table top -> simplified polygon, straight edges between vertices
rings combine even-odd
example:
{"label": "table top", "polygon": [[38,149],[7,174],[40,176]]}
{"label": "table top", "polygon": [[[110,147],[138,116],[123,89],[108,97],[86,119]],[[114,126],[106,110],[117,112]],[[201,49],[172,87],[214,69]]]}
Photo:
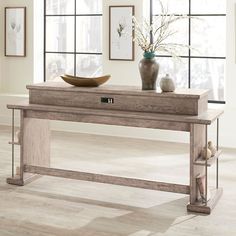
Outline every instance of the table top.
{"label": "table top", "polygon": [[117,110],[92,109],[86,108],[81,108],[69,107],[57,106],[45,105],[29,104],[28,100],[24,100],[14,104],[8,104],[6,107],[10,109],[29,110],[47,112],[56,112],[72,114],[85,115],[101,116],[108,117],[117,117],[128,118],[148,120],[162,121],[173,122],[178,122],[196,124],[202,124],[209,125],[222,115],[224,112],[223,110],[213,109],[209,109],[205,112],[198,116],[184,115],[166,114],[160,113],[138,112],[123,111]]}
{"label": "table top", "polygon": [[44,82],[46,83],[41,83],[33,85],[26,85],[27,89],[32,90],[41,90],[58,91],[75,92],[98,93],[114,94],[127,95],[132,95],[156,97],[169,97],[176,98],[174,97],[190,99],[194,97],[194,99],[203,97],[208,95],[208,90],[196,89],[176,89],[175,92],[162,92],[159,88],[156,90],[143,90],[139,87],[133,86],[129,86],[107,85],[103,85],[99,87],[76,87],[68,84],[64,82]]}

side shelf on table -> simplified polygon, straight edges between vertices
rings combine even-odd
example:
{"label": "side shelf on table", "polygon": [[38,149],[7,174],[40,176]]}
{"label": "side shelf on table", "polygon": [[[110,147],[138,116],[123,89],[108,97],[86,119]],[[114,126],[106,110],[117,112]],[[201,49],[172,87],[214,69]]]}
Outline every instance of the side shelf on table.
{"label": "side shelf on table", "polygon": [[20,142],[14,142],[13,144],[12,141],[8,142],[8,144],[9,144],[13,145],[11,144],[17,145],[21,145]]}
{"label": "side shelf on table", "polygon": [[[222,150],[218,150],[214,156],[207,160],[207,166],[210,167],[214,164],[221,154],[222,152]],[[204,158],[200,157],[194,162],[194,165],[205,166],[206,164],[206,160]]]}

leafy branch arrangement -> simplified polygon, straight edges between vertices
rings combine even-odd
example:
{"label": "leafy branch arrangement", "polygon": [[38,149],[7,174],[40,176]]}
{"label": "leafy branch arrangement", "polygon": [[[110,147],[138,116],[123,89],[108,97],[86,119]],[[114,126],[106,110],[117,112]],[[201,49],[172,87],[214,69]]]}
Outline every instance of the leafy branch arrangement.
{"label": "leafy branch arrangement", "polygon": [[134,41],[138,43],[138,44],[145,53],[151,53],[155,54],[157,52],[162,52],[170,54],[173,57],[178,58],[179,51],[185,48],[190,48],[190,46],[182,44],[174,43],[167,43],[166,40],[177,33],[179,32],[177,31],[169,29],[172,24],[180,20],[191,18],[186,15],[180,15],[168,14],[168,10],[164,8],[164,7],[161,1],[159,1],[161,9],[161,14],[159,14],[154,22],[150,25],[148,21],[144,20],[142,24],[137,21],[135,17],[133,17],[134,37]]}

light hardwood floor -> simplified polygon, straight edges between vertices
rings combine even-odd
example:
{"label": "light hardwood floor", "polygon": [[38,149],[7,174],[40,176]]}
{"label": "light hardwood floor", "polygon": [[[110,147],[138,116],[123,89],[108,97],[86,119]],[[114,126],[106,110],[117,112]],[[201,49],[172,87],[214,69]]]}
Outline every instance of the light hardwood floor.
{"label": "light hardwood floor", "polygon": [[[187,213],[186,208],[188,201],[188,196],[184,195],[147,190],[87,182],[48,177],[43,177],[28,185],[23,187],[10,186],[5,183],[6,177],[10,176],[11,166],[11,146],[7,144],[10,139],[10,128],[0,126],[0,236],[16,235],[18,236],[35,235],[50,236],[56,235],[63,236],[133,236],[161,235],[170,236],[236,236],[236,190],[235,186],[236,176],[236,150],[225,149],[220,161],[220,185],[224,187],[224,195],[210,216]],[[61,133],[57,132],[52,134],[52,167],[64,168],[133,177],[188,184],[189,162],[188,145],[143,140],[70,133]],[[215,168],[210,173],[213,185]]]}

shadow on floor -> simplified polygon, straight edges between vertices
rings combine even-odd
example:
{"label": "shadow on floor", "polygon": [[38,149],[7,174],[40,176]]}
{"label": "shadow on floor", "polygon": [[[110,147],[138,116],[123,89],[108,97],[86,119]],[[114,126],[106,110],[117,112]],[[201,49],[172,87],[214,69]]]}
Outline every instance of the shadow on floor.
{"label": "shadow on floor", "polygon": [[[29,234],[32,235],[38,235],[79,236],[126,236],[143,235],[141,236],[153,235],[157,233],[165,233],[170,227],[180,223],[180,219],[176,221],[179,218],[184,217],[185,220],[189,220],[196,216],[192,214],[189,217],[186,208],[189,198],[185,197],[148,208],[144,208],[126,205],[88,199],[45,192],[23,189],[18,189],[17,193],[27,194],[28,195],[52,199],[59,200],[102,207],[128,211],[130,212],[113,218],[97,217],[82,227],[74,229],[63,229],[51,226],[41,225],[26,221],[15,222],[16,224],[20,224],[20,230],[22,230],[22,234],[21,234],[17,228],[18,235],[23,235],[30,230],[41,234]],[[10,222],[3,221],[3,219],[0,219],[0,234],[2,229],[7,226],[14,230],[14,226],[9,226]]]}

